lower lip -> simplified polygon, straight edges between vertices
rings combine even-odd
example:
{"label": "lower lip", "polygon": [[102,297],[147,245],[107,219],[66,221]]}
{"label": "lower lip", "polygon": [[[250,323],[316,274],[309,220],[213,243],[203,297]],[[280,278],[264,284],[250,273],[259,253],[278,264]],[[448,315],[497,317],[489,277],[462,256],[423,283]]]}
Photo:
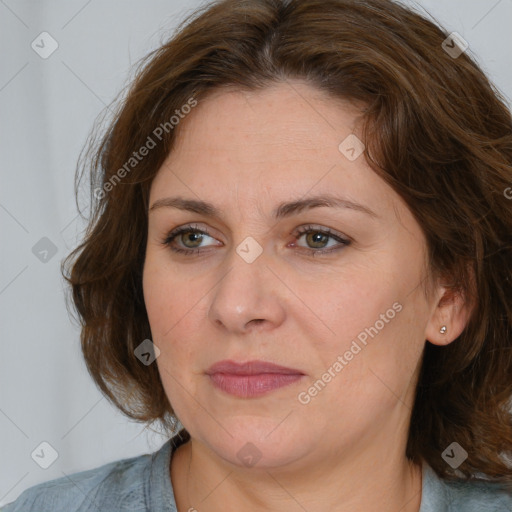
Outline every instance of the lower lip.
{"label": "lower lip", "polygon": [[275,374],[240,375],[221,373],[217,373],[209,375],[214,386],[223,391],[237,397],[246,398],[257,397],[300,380],[305,375],[299,374]]}

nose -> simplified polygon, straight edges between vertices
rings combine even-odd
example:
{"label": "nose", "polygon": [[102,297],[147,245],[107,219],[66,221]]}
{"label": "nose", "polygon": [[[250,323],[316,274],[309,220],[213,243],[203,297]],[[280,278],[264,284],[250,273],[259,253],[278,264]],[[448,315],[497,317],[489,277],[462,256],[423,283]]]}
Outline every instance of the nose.
{"label": "nose", "polygon": [[244,261],[235,251],[229,261],[229,268],[222,278],[212,294],[211,302],[208,312],[208,318],[216,327],[232,334],[245,334],[255,330],[269,330],[277,327],[283,323],[286,314],[284,304],[284,297],[280,296],[285,292],[285,287],[275,276],[275,269],[273,273],[267,265],[268,261],[263,252],[252,264]]}

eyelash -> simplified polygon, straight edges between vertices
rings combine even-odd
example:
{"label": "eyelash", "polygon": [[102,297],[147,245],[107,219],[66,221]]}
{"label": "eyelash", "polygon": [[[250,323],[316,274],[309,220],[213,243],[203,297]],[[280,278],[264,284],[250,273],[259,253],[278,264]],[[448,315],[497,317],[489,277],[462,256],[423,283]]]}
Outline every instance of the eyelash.
{"label": "eyelash", "polygon": [[[319,233],[327,236],[335,240],[341,244],[341,246],[327,249],[314,249],[300,246],[301,250],[308,252],[311,255],[319,254],[324,255],[339,250],[351,244],[351,240],[343,238],[340,236],[334,233],[328,228],[318,229],[311,225],[307,225],[300,228],[291,234],[298,239],[303,235],[309,233]],[[189,256],[202,252],[201,248],[193,249],[184,249],[171,245],[175,238],[184,233],[190,233],[192,232],[206,235],[211,237],[210,233],[205,229],[200,229],[196,226],[188,225],[177,228],[170,233],[161,241],[161,245],[168,246],[173,252],[185,254]]]}

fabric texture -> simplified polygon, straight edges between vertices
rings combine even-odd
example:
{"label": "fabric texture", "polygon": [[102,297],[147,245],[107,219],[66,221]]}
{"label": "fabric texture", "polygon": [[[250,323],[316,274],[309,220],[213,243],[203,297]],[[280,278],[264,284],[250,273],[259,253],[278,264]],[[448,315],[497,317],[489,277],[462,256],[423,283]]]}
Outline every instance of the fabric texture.
{"label": "fabric texture", "polygon": [[[113,462],[94,469],[81,472],[36,485],[24,491],[15,501],[4,506],[0,512],[173,512],[177,512],[169,471],[169,463],[174,450],[189,439],[188,433],[183,430],[163,444],[161,448],[152,454],[146,454]],[[496,483],[486,482],[448,482],[439,478],[429,465],[423,463],[422,498],[420,512],[512,512],[512,493]]]}

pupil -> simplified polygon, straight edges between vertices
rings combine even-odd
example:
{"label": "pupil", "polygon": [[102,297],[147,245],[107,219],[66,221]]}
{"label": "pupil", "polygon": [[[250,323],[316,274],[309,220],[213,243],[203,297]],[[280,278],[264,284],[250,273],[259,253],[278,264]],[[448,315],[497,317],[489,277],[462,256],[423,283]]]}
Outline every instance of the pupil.
{"label": "pupil", "polygon": [[198,237],[194,240],[192,240],[192,243],[196,242],[200,242],[202,237],[202,234],[198,233],[189,233],[186,235],[190,238]]}
{"label": "pupil", "polygon": [[[326,238],[326,235],[317,232],[317,233],[310,235],[312,237],[313,241],[312,243],[315,244],[322,244],[322,238]],[[325,243],[325,240],[324,241]]]}

